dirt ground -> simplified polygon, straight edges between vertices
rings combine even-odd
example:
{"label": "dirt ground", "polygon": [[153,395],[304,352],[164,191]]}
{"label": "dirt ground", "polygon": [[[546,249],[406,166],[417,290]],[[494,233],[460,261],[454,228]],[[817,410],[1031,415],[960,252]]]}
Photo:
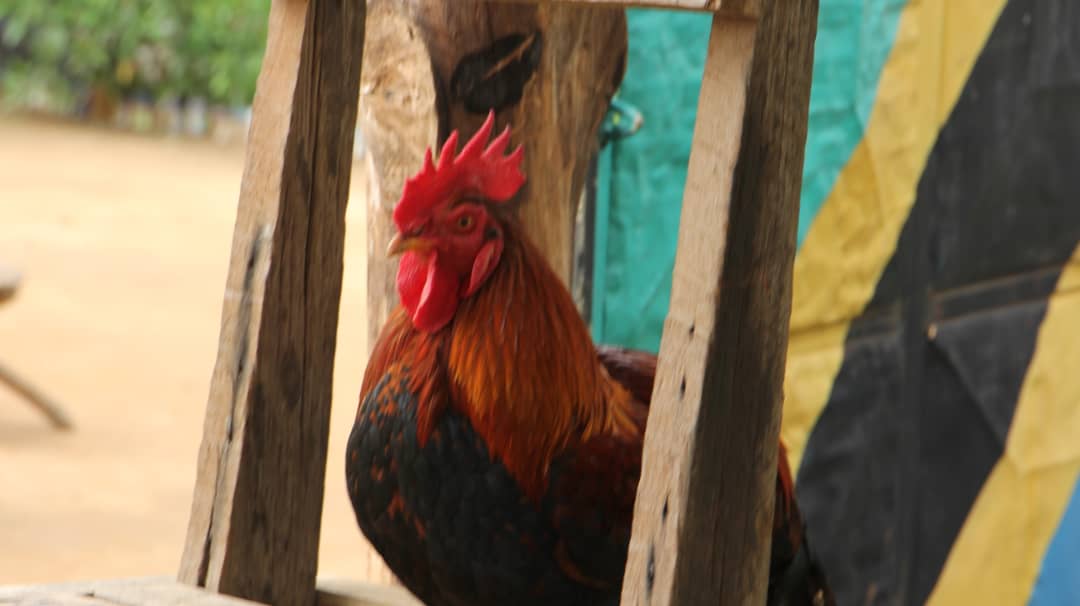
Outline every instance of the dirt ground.
{"label": "dirt ground", "polygon": [[[25,275],[17,298],[0,307],[0,358],[64,404],[77,426],[71,433],[56,432],[28,405],[0,386],[0,583],[25,583],[139,575],[175,574],[185,533],[209,379],[215,356],[223,290],[242,167],[243,147],[146,137],[51,121],[0,116],[0,264],[16,265]],[[363,299],[365,240],[362,170],[356,166],[350,207],[320,568],[322,575],[363,579],[377,569],[354,522],[344,489],[342,452],[353,414],[366,354]]]}

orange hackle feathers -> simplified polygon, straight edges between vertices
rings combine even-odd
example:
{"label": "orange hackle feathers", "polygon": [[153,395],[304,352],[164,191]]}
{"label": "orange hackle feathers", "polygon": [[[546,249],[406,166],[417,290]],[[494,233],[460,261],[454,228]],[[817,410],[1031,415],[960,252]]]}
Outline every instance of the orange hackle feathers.
{"label": "orange hackle feathers", "polygon": [[494,125],[495,115],[492,110],[481,127],[466,144],[459,154],[455,155],[459,134],[455,129],[442,146],[437,165],[433,162],[431,147],[426,151],[422,169],[405,183],[401,197],[393,212],[393,219],[399,230],[405,231],[418,219],[426,215],[432,208],[461,196],[475,196],[490,202],[502,203],[513,197],[525,182],[525,177],[520,169],[523,159],[523,148],[519,145],[510,155],[502,155],[511,140],[509,126],[485,148]]}
{"label": "orange hackle feathers", "polygon": [[431,333],[413,330],[409,317],[399,308],[390,318],[371,357],[363,388],[365,394],[386,373],[408,379],[410,392],[417,394],[418,438],[425,444],[439,415],[448,405],[467,416],[494,459],[500,461],[530,499],[540,499],[545,491],[549,466],[556,453],[605,433],[639,440],[645,420],[632,409],[634,398],[597,360],[597,351],[573,301],[537,249],[522,236],[517,225],[506,220],[506,246],[499,267],[485,287],[462,302],[447,330]]}
{"label": "orange hackle feathers", "polygon": [[[447,330],[428,332],[411,330],[409,315],[396,312],[385,328],[373,355],[364,389],[388,373],[408,377],[409,387],[418,397],[418,438],[425,443],[442,408],[450,405],[468,417],[494,459],[500,460],[529,497],[539,499],[544,490],[550,461],[574,440],[583,441],[601,432],[633,433],[640,431],[640,422],[625,409],[634,398],[599,365],[590,335],[569,294],[542,257],[510,219],[504,223],[505,246],[498,267],[483,287],[461,301]],[[523,157],[522,147],[504,156],[510,137],[509,127],[487,145],[496,118],[491,111],[482,126],[455,157],[458,131],[448,137],[435,164],[428,148],[422,169],[406,183],[392,217],[401,233],[420,226],[437,206],[470,196],[496,205],[512,198],[526,181],[520,169]]]}
{"label": "orange hackle feathers", "polygon": [[596,359],[596,352],[586,326],[568,293],[535,247],[517,233],[519,228],[508,222],[507,243],[499,271],[492,276],[490,284],[460,306],[450,335],[446,361],[454,404],[465,415],[529,497],[539,498],[546,487],[547,470],[555,454],[602,433],[630,434],[640,430],[628,411],[632,398],[623,387],[611,379]]}

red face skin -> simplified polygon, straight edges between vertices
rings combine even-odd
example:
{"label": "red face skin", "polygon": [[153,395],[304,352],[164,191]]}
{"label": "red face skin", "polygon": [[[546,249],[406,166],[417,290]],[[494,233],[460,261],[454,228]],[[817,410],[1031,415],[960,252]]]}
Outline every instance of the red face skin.
{"label": "red face skin", "polygon": [[461,299],[470,296],[480,288],[497,265],[503,249],[503,232],[497,220],[483,203],[465,199],[437,206],[427,217],[420,217],[403,227],[390,244],[389,254],[404,253],[399,266],[397,281],[399,295],[416,328],[428,332],[435,332],[446,326],[452,318]]}

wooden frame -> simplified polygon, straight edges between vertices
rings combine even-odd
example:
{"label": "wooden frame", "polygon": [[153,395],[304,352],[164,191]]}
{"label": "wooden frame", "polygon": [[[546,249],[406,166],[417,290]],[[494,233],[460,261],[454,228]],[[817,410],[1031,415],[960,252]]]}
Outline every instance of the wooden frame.
{"label": "wooden frame", "polygon": [[[623,604],[764,604],[798,206],[818,0],[577,0],[579,5],[649,6],[715,11],[686,187],[670,309],[664,330],[622,599]],[[367,2],[360,0],[272,0],[267,50],[258,86],[223,311],[218,357],[210,392],[189,529],[179,576],[183,583],[264,603],[308,605],[316,602],[315,579],[327,442],[331,378],[341,283],[345,204],[348,190]],[[0,601],[22,604],[152,603],[243,604],[157,579],[126,586],[85,584],[0,590]],[[339,590],[317,599],[324,604],[407,604],[410,600],[391,589],[353,600]]]}
{"label": "wooden frame", "polygon": [[664,329],[646,437],[622,602],[626,604],[764,604],[766,595],[782,393],[791,302],[791,286],[817,15],[817,0],[775,0],[766,6],[762,19],[731,19],[718,14],[713,22],[684,197],[670,306]]}
{"label": "wooden frame", "polygon": [[256,93],[224,304],[217,362],[212,379],[190,521],[179,576],[183,582],[266,604],[313,604],[328,439],[332,375],[343,265],[345,207],[349,190],[366,6],[362,0],[274,0],[271,5],[267,47]]}
{"label": "wooden frame", "polygon": [[711,12],[735,16],[756,17],[759,13],[762,0],[496,0],[506,2],[531,3],[554,3],[588,6],[606,5],[620,7],[654,8],[659,9],[694,11],[701,12]]}

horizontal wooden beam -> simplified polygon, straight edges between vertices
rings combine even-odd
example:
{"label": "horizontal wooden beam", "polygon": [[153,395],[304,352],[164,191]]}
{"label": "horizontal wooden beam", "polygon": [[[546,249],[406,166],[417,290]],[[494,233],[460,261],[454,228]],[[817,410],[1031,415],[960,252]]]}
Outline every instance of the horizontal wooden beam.
{"label": "horizontal wooden beam", "polygon": [[766,602],[783,381],[791,301],[791,287],[818,0],[769,0],[760,21],[715,17],[709,44],[685,189],[669,310],[664,328],[645,441],[621,604],[639,606],[761,604]]}
{"label": "horizontal wooden beam", "polygon": [[757,17],[760,13],[760,6],[761,0],[492,0],[501,2],[574,4],[592,6],[621,6],[627,8],[649,8],[719,13],[730,16]]}
{"label": "horizontal wooden beam", "polygon": [[[0,605],[7,606],[257,606],[259,603],[216,593],[180,582],[168,577],[139,577],[17,586],[0,586]],[[320,579],[318,583],[317,606],[423,606],[420,602],[403,588],[333,579],[329,580]]]}
{"label": "horizontal wooden beam", "polygon": [[0,587],[0,604],[14,606],[139,606],[143,605],[170,606],[255,606],[253,602],[218,594],[188,585],[166,577],[147,577],[36,585]]}

